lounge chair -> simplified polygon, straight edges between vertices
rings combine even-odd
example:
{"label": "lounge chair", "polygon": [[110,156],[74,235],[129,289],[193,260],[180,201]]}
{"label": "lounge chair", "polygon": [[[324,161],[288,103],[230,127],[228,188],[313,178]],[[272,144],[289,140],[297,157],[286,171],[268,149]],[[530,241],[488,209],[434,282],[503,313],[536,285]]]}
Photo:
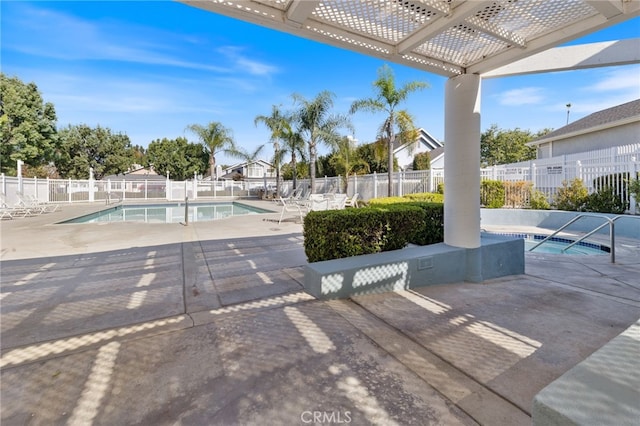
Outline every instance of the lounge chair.
{"label": "lounge chair", "polygon": [[35,200],[27,197],[21,193],[17,191],[16,195],[19,201],[16,206],[31,210],[34,214],[40,214],[48,212],[48,210],[45,206],[40,204]]}
{"label": "lounge chair", "polygon": [[310,194],[305,204],[308,211],[317,211],[328,210],[330,207],[330,199],[322,194]]}
{"label": "lounge chair", "polygon": [[61,206],[58,204],[46,202],[43,202],[37,199],[35,196],[31,195],[27,195],[26,198],[37,205],[42,206],[45,210],[45,212],[54,212],[58,210]]}
{"label": "lounge chair", "polygon": [[339,210],[344,209],[346,204],[347,199],[347,195],[345,194],[338,193],[333,195],[329,202],[329,207],[330,209]]}
{"label": "lounge chair", "polygon": [[31,216],[36,214],[29,207],[24,206],[19,203],[12,206],[8,204],[4,194],[0,194],[0,207],[2,210],[2,218],[9,217],[13,218],[18,217],[22,217]]}
{"label": "lounge chair", "polygon": [[300,186],[293,190],[289,196],[279,196],[274,199],[277,203],[281,203],[281,199],[292,201],[298,201],[302,199],[303,199],[304,189],[302,186]]}
{"label": "lounge chair", "polygon": [[347,199],[345,203],[345,207],[358,207],[358,201],[359,193],[355,193],[352,197]]}
{"label": "lounge chair", "polygon": [[284,216],[285,212],[293,212],[297,213],[300,217],[301,221],[303,220],[303,214],[307,212],[308,208],[305,203],[301,203],[296,200],[290,198],[286,199],[279,196],[279,200],[282,205],[282,210],[280,218],[278,223],[280,224]]}
{"label": "lounge chair", "polygon": [[9,219],[13,219],[13,216],[10,209],[3,206],[1,207],[0,208],[0,220],[7,218]]}

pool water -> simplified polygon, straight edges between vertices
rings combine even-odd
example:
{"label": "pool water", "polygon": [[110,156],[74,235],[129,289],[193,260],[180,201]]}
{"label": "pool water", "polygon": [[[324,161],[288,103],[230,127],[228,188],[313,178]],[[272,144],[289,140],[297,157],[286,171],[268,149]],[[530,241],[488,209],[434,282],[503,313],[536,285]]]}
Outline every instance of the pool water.
{"label": "pool water", "polygon": [[559,237],[553,237],[536,248],[532,251],[530,250],[547,236],[544,235],[526,234],[500,233],[498,234],[517,238],[521,238],[525,240],[525,251],[530,251],[533,253],[560,254],[567,255],[604,255],[610,253],[610,248],[599,244],[582,241],[565,251],[562,250],[576,240]]}
{"label": "pool water", "polygon": [[[573,241],[567,242],[547,241],[536,248],[531,252],[536,253],[547,253],[573,255],[603,255],[609,253],[600,248],[596,248],[591,246],[578,244],[575,245],[563,252],[562,249],[566,247]],[[525,250],[529,251],[540,241],[525,240]]]}
{"label": "pool water", "polygon": [[[110,208],[105,210],[69,220],[61,223],[102,223],[125,222],[166,223],[178,223],[185,222],[185,207],[183,202],[178,204],[148,205],[127,205]],[[261,209],[235,202],[225,202],[223,203],[189,204],[188,213],[189,222],[211,221],[236,216],[265,213],[271,213],[271,211]]]}

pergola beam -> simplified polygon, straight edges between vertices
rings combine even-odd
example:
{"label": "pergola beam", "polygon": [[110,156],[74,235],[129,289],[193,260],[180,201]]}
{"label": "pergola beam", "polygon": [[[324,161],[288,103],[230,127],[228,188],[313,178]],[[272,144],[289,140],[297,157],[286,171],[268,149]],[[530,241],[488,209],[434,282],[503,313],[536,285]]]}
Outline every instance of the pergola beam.
{"label": "pergola beam", "polygon": [[289,6],[285,13],[285,22],[290,25],[300,28],[304,25],[305,22],[315,9],[321,1],[309,0],[294,0]]}
{"label": "pergola beam", "polygon": [[616,1],[600,0],[587,0],[588,4],[595,9],[600,13],[607,18],[611,18],[624,12],[622,1],[620,0]]}
{"label": "pergola beam", "polygon": [[488,5],[493,3],[493,1],[473,1],[464,3],[452,10],[451,14],[440,18],[434,22],[430,22],[421,29],[416,31],[397,44],[396,52],[400,55],[404,55],[435,36],[462,22],[467,18],[474,15]]}
{"label": "pergola beam", "polygon": [[560,47],[544,51],[534,55],[482,74],[482,78],[491,78],[538,73],[592,68],[597,67],[626,65],[640,63],[640,38]]}
{"label": "pergola beam", "polygon": [[556,46],[568,41],[610,26],[631,18],[640,15],[640,8],[636,8],[627,14],[621,14],[609,19],[599,14],[595,15],[567,26],[560,30],[550,33],[529,41],[526,49],[522,50],[513,48],[503,51],[467,68],[468,73],[486,74],[493,70],[548,49],[552,46]]}

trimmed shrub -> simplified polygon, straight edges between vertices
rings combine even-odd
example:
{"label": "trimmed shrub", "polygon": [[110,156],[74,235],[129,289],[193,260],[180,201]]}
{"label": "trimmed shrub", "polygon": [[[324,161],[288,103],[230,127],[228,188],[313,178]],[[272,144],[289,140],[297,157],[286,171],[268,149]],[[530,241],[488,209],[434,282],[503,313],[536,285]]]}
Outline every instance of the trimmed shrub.
{"label": "trimmed shrub", "polygon": [[420,245],[432,244],[444,241],[443,228],[444,209],[442,203],[411,202],[399,197],[371,200],[372,205],[366,208],[309,212],[304,220],[304,240],[305,252],[309,262],[342,258],[352,256],[375,253],[403,248],[409,243]]}
{"label": "trimmed shrub", "polygon": [[529,206],[531,209],[544,210],[549,210],[551,207],[548,201],[546,195],[542,191],[535,189],[531,188]]}
{"label": "trimmed shrub", "polygon": [[584,211],[591,212],[609,213],[618,214],[623,214],[627,207],[627,203],[623,201],[613,188],[607,186],[599,189],[587,197],[584,207]]}
{"label": "trimmed shrub", "polygon": [[416,233],[410,242],[419,245],[426,245],[444,242],[444,205],[441,203],[419,202],[420,203],[412,203],[425,211],[424,222],[424,226],[421,231]]}
{"label": "trimmed shrub", "polygon": [[416,206],[398,205],[391,204],[382,208],[370,208],[318,211],[309,212],[304,219],[304,247],[309,262],[313,262],[374,253],[404,248],[410,241],[415,239],[414,235],[424,229],[425,215],[424,210]]}
{"label": "trimmed shrub", "polygon": [[593,179],[593,187],[595,192],[609,188],[622,200],[626,202],[629,198],[629,195],[627,191],[627,186],[625,183],[629,181],[630,173],[626,172],[622,172],[601,176]]}
{"label": "trimmed shrub", "polygon": [[501,181],[487,180],[482,180],[481,183],[481,189],[480,193],[481,201],[481,205],[487,208],[503,208],[505,201],[505,189]]}
{"label": "trimmed shrub", "polygon": [[444,203],[444,198],[443,194],[426,192],[424,193],[407,194],[403,198],[407,200],[422,202],[439,203]]}
{"label": "trimmed shrub", "polygon": [[588,196],[588,191],[581,179],[575,177],[571,182],[563,181],[554,198],[554,204],[557,209],[568,211],[581,211],[584,209]]}
{"label": "trimmed shrub", "polygon": [[444,184],[443,182],[439,182],[437,186],[437,193],[442,194],[444,194]]}

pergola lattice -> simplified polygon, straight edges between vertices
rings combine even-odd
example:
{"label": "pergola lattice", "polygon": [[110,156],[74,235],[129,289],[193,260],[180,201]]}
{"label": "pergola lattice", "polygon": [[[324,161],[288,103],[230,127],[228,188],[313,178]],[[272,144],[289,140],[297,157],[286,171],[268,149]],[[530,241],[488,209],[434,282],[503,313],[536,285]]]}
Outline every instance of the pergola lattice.
{"label": "pergola lattice", "polygon": [[623,21],[640,14],[640,1],[634,0],[406,0],[183,0],[186,4],[325,43],[449,77],[467,73],[482,74],[591,32]]}

